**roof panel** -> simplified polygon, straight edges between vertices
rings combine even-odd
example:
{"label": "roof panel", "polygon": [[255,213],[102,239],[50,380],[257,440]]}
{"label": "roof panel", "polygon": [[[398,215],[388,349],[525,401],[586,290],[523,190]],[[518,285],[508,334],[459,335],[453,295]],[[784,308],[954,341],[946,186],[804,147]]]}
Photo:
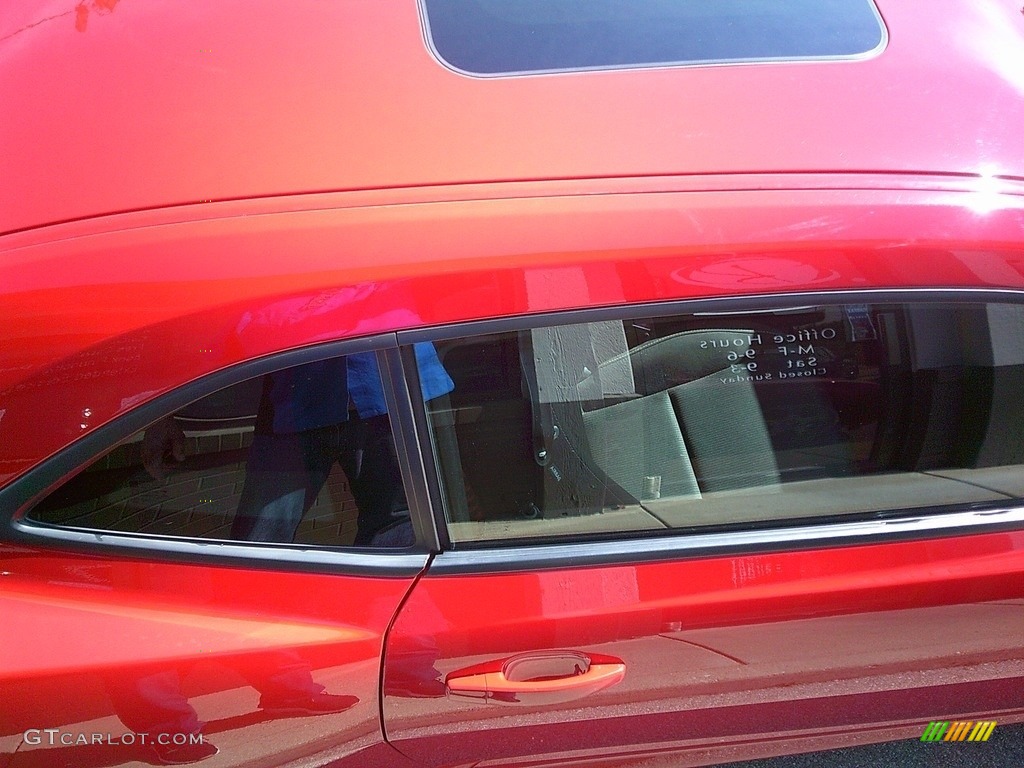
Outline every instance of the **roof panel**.
{"label": "roof panel", "polygon": [[0,18],[0,233],[125,211],[221,201],[352,190],[434,187],[494,182],[687,175],[791,173],[948,173],[1024,177],[1024,14],[1012,3],[935,0],[929,4],[877,1],[890,36],[882,52],[854,60],[585,71],[541,76],[469,77],[442,65],[428,48],[416,2],[229,0],[201,4],[47,0],[28,0]]}

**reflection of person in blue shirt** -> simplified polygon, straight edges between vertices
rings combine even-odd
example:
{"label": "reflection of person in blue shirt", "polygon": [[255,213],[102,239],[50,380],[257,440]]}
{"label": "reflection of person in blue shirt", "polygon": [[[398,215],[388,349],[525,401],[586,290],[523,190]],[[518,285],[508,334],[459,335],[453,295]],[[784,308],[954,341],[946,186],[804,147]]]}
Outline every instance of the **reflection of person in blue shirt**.
{"label": "reflection of person in blue shirt", "polygon": [[[396,521],[407,507],[375,353],[365,352],[303,365],[266,375],[253,441],[246,465],[246,479],[230,536],[239,540],[291,542],[305,512],[312,506],[336,461],[343,468],[359,512],[355,545],[367,545],[377,533]],[[455,388],[430,343],[415,344],[422,395],[426,401],[448,393]]]}
{"label": "reflection of person in blue shirt", "polygon": [[[358,509],[356,545],[369,545],[380,531],[402,520],[406,502],[375,352],[366,352],[314,362],[265,375],[252,445],[247,458],[245,482],[230,534],[236,540],[291,542],[303,516],[316,499],[336,461],[342,466]],[[180,671],[155,665],[105,678],[106,690],[120,719],[136,732],[151,734],[155,758],[163,763],[196,761],[217,754],[217,748],[208,742],[157,745],[155,734],[199,734],[202,726],[195,708],[182,692]],[[309,663],[295,652],[280,651],[261,654],[258,662],[238,667],[261,696],[258,706],[268,718],[343,712],[359,702],[356,696],[330,693],[313,679]],[[170,468],[162,462],[167,451],[179,462],[184,458],[184,435],[169,417],[147,431],[149,458],[145,467],[155,477],[162,478]],[[446,394],[455,388],[430,343],[415,344],[422,395],[427,401]],[[412,695],[441,695],[443,683],[409,676],[390,683],[393,691],[416,691]]]}

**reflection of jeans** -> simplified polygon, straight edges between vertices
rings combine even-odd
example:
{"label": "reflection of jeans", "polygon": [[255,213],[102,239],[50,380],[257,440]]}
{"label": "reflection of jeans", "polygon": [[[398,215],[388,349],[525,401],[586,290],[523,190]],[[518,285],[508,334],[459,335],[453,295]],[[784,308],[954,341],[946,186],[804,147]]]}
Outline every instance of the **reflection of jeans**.
{"label": "reflection of jeans", "polygon": [[311,507],[324,484],[334,463],[338,462],[348,478],[349,486],[358,508],[358,528],[355,545],[368,544],[375,533],[392,522],[394,513],[406,508],[406,502],[387,414],[366,419],[354,418],[337,425],[291,434],[255,434],[248,456],[245,483],[232,527],[231,538],[238,540],[291,542],[305,512]]}
{"label": "reflection of jeans", "polygon": [[[110,673],[104,679],[106,690],[116,713],[123,723],[134,732],[150,734],[156,739],[161,734],[186,734],[199,733],[204,725],[182,690],[182,671],[171,667],[158,667],[154,665],[133,670]],[[324,693],[325,687],[313,681],[310,664],[292,650],[277,650],[238,659],[232,664],[261,695],[260,707],[272,705],[276,702],[312,697]]]}
{"label": "reflection of jeans", "polygon": [[181,689],[181,677],[177,670],[152,668],[134,675],[129,673],[111,674],[105,679],[106,688],[115,711],[125,726],[137,733],[145,733],[157,736],[161,734],[184,734],[199,733],[203,724]]}

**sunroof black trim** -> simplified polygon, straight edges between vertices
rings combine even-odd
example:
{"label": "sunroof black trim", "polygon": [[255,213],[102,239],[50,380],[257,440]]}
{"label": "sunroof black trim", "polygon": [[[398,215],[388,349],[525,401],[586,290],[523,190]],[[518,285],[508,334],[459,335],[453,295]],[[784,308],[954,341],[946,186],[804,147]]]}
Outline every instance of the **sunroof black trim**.
{"label": "sunroof black trim", "polygon": [[889,35],[874,0],[714,0],[643,0],[627,3],[616,0],[419,0],[426,45],[444,65],[466,76],[491,77],[604,70],[858,59],[872,56],[884,49]]}

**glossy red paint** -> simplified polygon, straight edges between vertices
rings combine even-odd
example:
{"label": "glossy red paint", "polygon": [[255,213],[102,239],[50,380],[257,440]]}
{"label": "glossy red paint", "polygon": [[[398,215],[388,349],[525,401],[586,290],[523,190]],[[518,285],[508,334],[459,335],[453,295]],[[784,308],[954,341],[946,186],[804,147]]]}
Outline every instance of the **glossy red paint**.
{"label": "glossy red paint", "polygon": [[[328,340],[476,319],[634,302],[758,293],[896,287],[1023,287],[1024,277],[1018,242],[1024,227],[1023,187],[1003,181],[995,188],[937,178],[814,179],[792,176],[751,178],[733,188],[681,179],[638,183],[640,194],[614,193],[625,182],[527,186],[509,199],[496,187],[477,191],[484,199],[414,203],[414,193],[318,197],[321,209],[268,212],[265,200],[249,216],[243,204],[231,204],[219,217],[180,222],[178,213],[119,216],[0,239],[5,268],[0,307],[9,339],[0,353],[0,480],[13,478],[68,443],[142,402],[203,374],[276,351]],[[39,413],[48,413],[48,429],[37,429]]]}
{"label": "glossy red paint", "polygon": [[[976,714],[998,710],[1004,721],[1024,718],[1019,614],[1022,603],[1020,573],[1024,566],[1024,535],[1011,533],[793,552],[692,558],[669,562],[487,575],[425,576],[417,584],[389,637],[385,671],[385,724],[389,741],[404,753],[428,765],[451,765],[482,759],[484,765],[608,765],[640,758],[671,759],[673,765],[702,765],[774,754],[780,737],[799,740],[806,750],[920,735],[920,721],[936,711]],[[625,680],[598,692],[582,692],[571,707],[547,705],[527,696],[501,700],[455,695],[416,698],[388,684],[391,669],[404,676],[417,667],[464,676],[468,664],[483,668],[536,649],[556,649],[621,659]]]}
{"label": "glossy red paint", "polygon": [[[8,7],[0,20],[0,101],[11,118],[0,122],[0,487],[99,427],[201,376],[267,355],[317,343],[487,318],[678,299],[880,288],[1024,289],[1024,54],[1024,16],[1001,0],[879,3],[890,38],[880,54],[859,61],[674,68],[485,79],[456,75],[430,56],[415,2],[153,4],[131,0],[46,0]],[[618,764],[646,759],[683,765],[919,735],[922,719],[958,711],[1007,721],[1024,718],[1021,624],[1024,535],[1006,532],[890,543],[496,574],[445,576],[430,572],[394,578],[300,571],[268,562],[205,565],[115,551],[0,544],[0,763],[5,768],[152,760],[147,752],[118,745],[26,745],[26,728],[118,733],[139,729],[147,695],[178,697],[196,709],[226,765],[267,766],[315,760],[343,766]],[[308,676],[334,694],[359,699],[341,711],[304,718],[261,710],[254,683],[277,673]],[[509,661],[546,662],[557,652],[552,684],[523,692]],[[598,671],[581,686],[557,670],[574,653]],[[472,674],[485,675],[490,700],[448,694]]]}
{"label": "glossy red paint", "polygon": [[[123,734],[147,732],[148,699],[194,708],[207,740],[231,756],[231,765],[270,766],[301,759],[334,759],[338,765],[402,765],[402,757],[382,741],[379,725],[379,655],[384,631],[413,578],[361,578],[152,562],[128,558],[79,556],[6,546],[1,556],[0,603],[6,620],[0,626],[4,662],[0,671],[0,736],[5,742],[31,729],[61,729],[55,743],[23,744],[4,766],[41,768],[61,763],[103,765],[132,761],[153,762],[145,745],[70,743],[64,740],[81,733]],[[260,707],[261,692],[284,686],[320,686],[341,699],[343,710],[310,717]]]}
{"label": "glossy red paint", "polygon": [[6,188],[0,232],[128,210],[312,192],[523,180],[767,172],[926,172],[1023,177],[1017,128],[1024,117],[1022,49],[1024,21],[1013,4],[994,0],[970,3],[939,0],[924,10],[896,2],[878,3],[890,35],[885,51],[867,60],[749,66],[693,67],[488,79],[466,77],[448,70],[429,54],[415,3],[245,3],[238,0],[199,10],[134,2],[88,2],[84,24],[72,0],[21,5],[0,22],[0,102],[20,118],[0,125],[0,145],[10,148],[0,161]]}

